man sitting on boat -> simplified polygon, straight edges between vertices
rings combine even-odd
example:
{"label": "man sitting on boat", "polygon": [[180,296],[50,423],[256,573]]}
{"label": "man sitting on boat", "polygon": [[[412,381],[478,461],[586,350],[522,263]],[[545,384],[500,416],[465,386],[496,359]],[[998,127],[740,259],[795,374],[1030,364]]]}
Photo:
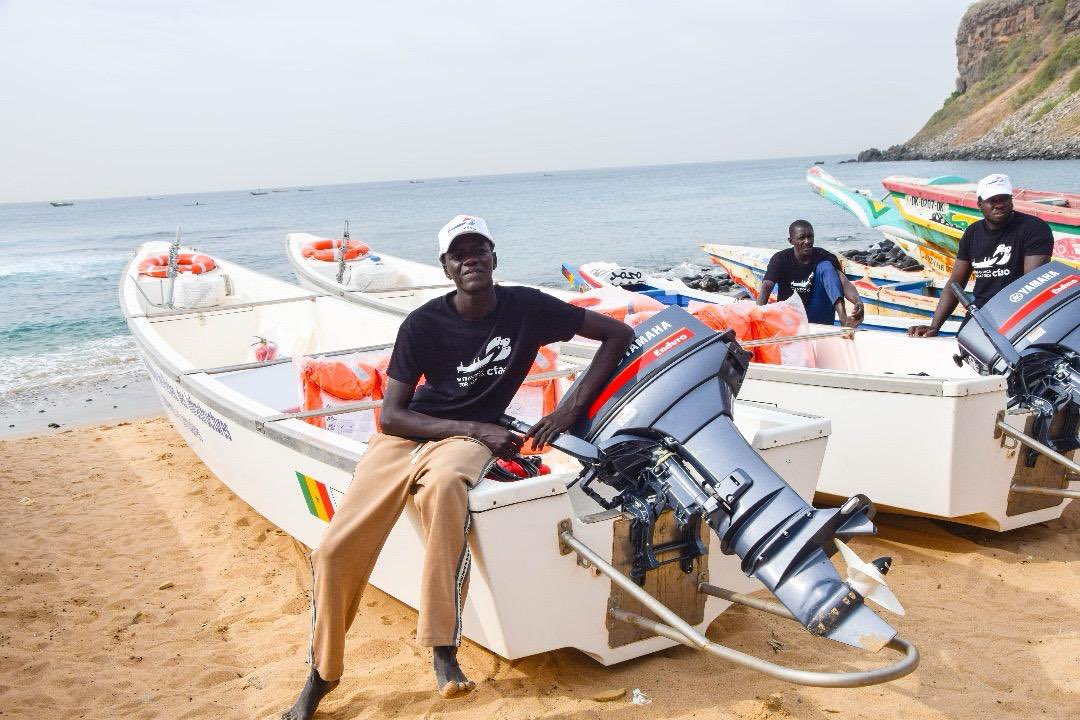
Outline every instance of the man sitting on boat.
{"label": "man sitting on boat", "polygon": [[[832,325],[837,316],[844,327],[856,327],[863,319],[863,305],[856,289],[843,272],[838,258],[833,254],[814,245],[815,237],[813,227],[808,221],[799,219],[789,225],[788,241],[792,246],[773,255],[768,264],[757,299],[758,306],[767,304],[773,289],[777,287],[777,300],[787,300],[793,294],[797,294],[803,303],[809,322]],[[845,297],[853,303],[852,315],[848,316],[844,302]]]}
{"label": "man sitting on boat", "polygon": [[601,341],[588,372],[552,413],[539,420],[524,437],[540,448],[573,424],[611,374],[633,337],[633,330],[619,321],[573,306],[533,288],[496,286],[492,276],[497,263],[492,237],[483,219],[458,215],[438,233],[439,260],[457,290],[429,302],[409,314],[400,327],[387,372],[389,376],[381,413],[382,432],[372,437],[345,496],[312,557],[314,626],[310,653],[311,671],[298,700],[282,717],[310,719],[324,695],[336,687],[343,672],[344,637],[359,608],[362,592],[385,540],[411,496],[416,504],[426,542],[416,640],[432,648],[437,686],[444,698],[468,691],[475,686],[460,669],[456,656],[461,634],[461,611],[468,585],[470,554],[466,538],[469,527],[468,490],[485,476],[496,457],[514,457],[524,440],[496,423],[526,377],[540,347],[578,335]]}
{"label": "man sitting on boat", "polygon": [[[1049,225],[1040,218],[1014,211],[1011,181],[1006,174],[992,174],[979,181],[977,188],[977,201],[984,218],[969,225],[960,239],[956,258],[947,284],[955,282],[964,288],[974,270],[974,305],[980,308],[999,291],[1016,279],[1049,261],[1053,251],[1054,239]],[[958,300],[953,293],[945,290],[941,295],[930,325],[919,325],[909,328],[908,335],[914,337],[934,337],[956,307]]]}

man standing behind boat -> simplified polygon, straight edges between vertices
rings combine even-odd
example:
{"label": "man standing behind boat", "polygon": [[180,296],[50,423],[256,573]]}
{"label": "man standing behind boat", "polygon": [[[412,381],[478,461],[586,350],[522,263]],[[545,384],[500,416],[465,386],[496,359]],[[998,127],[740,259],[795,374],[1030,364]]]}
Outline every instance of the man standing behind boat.
{"label": "man standing behind boat", "polygon": [[309,677],[295,705],[281,717],[291,720],[311,718],[323,697],[337,685],[343,672],[344,637],[360,606],[361,596],[383,544],[411,496],[417,507],[426,548],[421,580],[417,641],[432,648],[437,688],[445,698],[469,691],[476,685],[463,674],[456,657],[470,564],[468,490],[484,477],[496,457],[513,457],[524,440],[496,423],[526,377],[541,346],[578,335],[601,341],[588,372],[552,413],[538,421],[526,435],[538,448],[569,428],[588,405],[614,369],[632,339],[633,331],[621,322],[568,304],[533,288],[496,286],[492,276],[497,263],[492,237],[483,219],[459,215],[438,232],[439,261],[457,289],[416,309],[401,324],[391,358],[381,414],[382,432],[372,436],[345,496],[313,557],[313,630]]}
{"label": "man standing behind boat", "polygon": [[[1051,228],[1042,219],[1014,211],[1011,182],[1006,174],[994,174],[983,178],[977,185],[977,204],[984,218],[969,225],[960,239],[956,258],[946,288],[952,281],[964,288],[974,270],[974,305],[981,307],[1000,290],[1012,282],[1050,260],[1054,243]],[[942,291],[931,325],[919,325],[909,328],[908,335],[914,337],[934,337],[956,307],[958,300],[948,289]]]}
{"label": "man standing behind boat", "polygon": [[[858,325],[863,319],[863,306],[857,291],[842,271],[838,258],[831,253],[814,245],[815,237],[812,225],[807,220],[795,220],[789,227],[788,241],[792,246],[773,255],[768,264],[757,299],[758,306],[767,304],[775,286],[779,302],[796,293],[803,303],[809,322],[831,325],[838,316],[842,326],[851,327]],[[853,303],[852,315],[848,317],[844,303],[845,297]]]}

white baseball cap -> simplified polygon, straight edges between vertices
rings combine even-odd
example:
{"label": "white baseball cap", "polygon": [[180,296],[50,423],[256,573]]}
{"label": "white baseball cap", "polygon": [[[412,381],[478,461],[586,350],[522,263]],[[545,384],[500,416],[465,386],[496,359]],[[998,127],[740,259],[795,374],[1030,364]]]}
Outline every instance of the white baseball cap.
{"label": "white baseball cap", "polygon": [[494,245],[494,241],[485,221],[481,218],[467,215],[458,215],[445,225],[438,233],[438,252],[440,257],[448,251],[453,241],[458,237],[465,234],[477,234],[483,236]]}
{"label": "white baseball cap", "polygon": [[981,200],[986,200],[999,195],[1012,195],[1013,193],[1011,182],[1008,176],[1004,174],[992,174],[980,180],[977,187],[977,197]]}

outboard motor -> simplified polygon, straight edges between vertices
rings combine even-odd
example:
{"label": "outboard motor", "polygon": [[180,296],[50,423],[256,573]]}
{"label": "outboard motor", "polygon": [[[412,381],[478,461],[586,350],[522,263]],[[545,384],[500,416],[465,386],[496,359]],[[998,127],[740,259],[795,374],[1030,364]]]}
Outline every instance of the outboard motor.
{"label": "outboard motor", "polygon": [[[721,551],[741,558],[743,572],[760,580],[811,633],[875,652],[889,642],[897,632],[864,604],[864,596],[841,578],[828,558],[837,550],[836,540],[877,533],[871,520],[875,509],[864,495],[853,496],[838,509],[816,509],[807,503],[753,450],[732,422],[733,401],[747,371],[750,354],[740,348],[731,330],[719,335],[679,307],[669,307],[638,328],[633,344],[586,414],[572,430],[556,439],[553,445],[581,459],[586,468],[576,481],[583,491],[605,508],[620,508],[630,518],[635,560],[630,576],[640,584],[647,573],[665,562],[680,561],[687,572],[693,559],[707,551],[699,541],[700,522],[705,521],[719,537]],[[683,534],[683,542],[653,550],[653,526],[660,513],[670,508]],[[503,418],[513,429],[524,430],[526,425]],[[616,492],[598,492],[597,481]],[[658,550],[676,557],[658,561]],[[893,597],[877,575],[883,594]]]}
{"label": "outboard motor", "polygon": [[1019,406],[1033,411],[1036,417],[1032,431],[1038,441],[1061,454],[1078,448],[1078,420],[1080,416],[1080,271],[1061,262],[1051,262],[1028,273],[1001,290],[980,309],[972,306],[958,285],[950,288],[968,309],[971,318],[956,336],[960,349],[957,361],[967,363],[981,374],[1007,375],[1009,407]]}

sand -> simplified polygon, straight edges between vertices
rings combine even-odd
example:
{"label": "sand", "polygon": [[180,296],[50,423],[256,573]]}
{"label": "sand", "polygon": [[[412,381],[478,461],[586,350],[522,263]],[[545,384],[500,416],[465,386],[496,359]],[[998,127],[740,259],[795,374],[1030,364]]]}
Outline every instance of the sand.
{"label": "sand", "polygon": [[[307,567],[300,546],[255,513],[212,475],[164,419],[157,418],[0,442],[0,502],[7,512],[0,529],[0,718],[271,718],[290,704],[304,676],[309,624]],[[1080,716],[1080,506],[1075,505],[1060,520],[1001,535],[918,518],[879,515],[880,537],[853,544],[865,558],[888,553],[896,559],[890,584],[909,612],[895,624],[922,651],[922,665],[912,676],[881,686],[850,691],[795,687],[680,647],[605,669],[573,649],[508,662],[466,641],[461,652],[463,666],[479,683],[478,691],[461,700],[443,700],[434,694],[427,651],[414,645],[415,612],[372,587],[350,636],[344,683],[326,700],[318,717],[675,718],[1059,718]],[[723,614],[708,630],[712,639],[786,664],[820,669],[874,665],[860,654],[813,638],[789,622],[740,607]],[[651,699],[649,706],[630,703],[635,687]]]}

